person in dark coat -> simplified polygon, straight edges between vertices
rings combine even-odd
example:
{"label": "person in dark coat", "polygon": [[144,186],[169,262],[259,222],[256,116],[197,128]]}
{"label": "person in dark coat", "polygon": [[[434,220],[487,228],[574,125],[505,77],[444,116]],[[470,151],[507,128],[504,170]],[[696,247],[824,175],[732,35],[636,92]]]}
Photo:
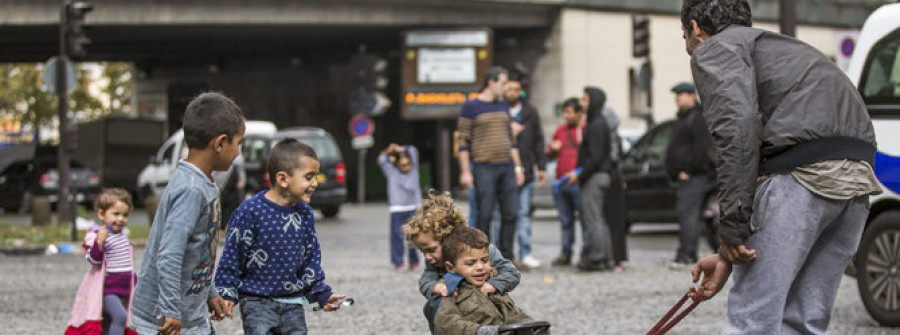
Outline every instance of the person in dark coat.
{"label": "person in dark coat", "polygon": [[672,88],[678,109],[677,118],[672,129],[665,159],[667,174],[675,187],[677,199],[676,208],[679,226],[679,245],[673,262],[678,265],[694,264],[697,260],[698,238],[704,229],[702,213],[706,198],[711,187],[714,167],[712,148],[712,138],[696,97],[696,91],[693,84],[685,82],[676,85]]}
{"label": "person in dark coat", "polygon": [[586,87],[581,101],[582,106],[587,112],[587,123],[578,155],[579,170],[568,173],[569,183],[579,183],[582,204],[581,209],[581,216],[588,245],[584,246],[577,268],[587,271],[608,270],[612,268],[612,252],[610,232],[604,213],[604,196],[611,184],[611,161],[610,157],[611,147],[608,124],[602,114],[602,110],[606,100],[605,92],[595,87]]}
{"label": "person in dark coat", "polygon": [[693,281],[704,280],[690,291],[694,299],[709,299],[721,289],[730,276],[734,283],[728,295],[727,317],[723,326],[722,334],[780,334],[785,333],[824,334],[828,327],[834,303],[844,270],[857,248],[869,211],[869,196],[882,191],[873,169],[876,146],[874,129],[863,100],[851,81],[832,61],[815,48],[788,36],[751,27],[750,6],[746,0],[683,0],[681,20],[686,49],[691,56],[691,68],[716,151],[716,175],[721,214],[718,234],[722,243],[719,252],[700,259],[693,271]]}
{"label": "person in dark coat", "polygon": [[517,234],[519,246],[518,264],[533,268],[540,267],[541,262],[531,255],[532,237],[531,206],[535,187],[542,187],[546,182],[546,167],[548,158],[544,150],[545,143],[539,114],[534,106],[522,99],[523,90],[522,86],[523,76],[516,72],[511,72],[504,93],[504,99],[508,104],[511,121],[510,126],[519,149],[521,163],[524,170],[524,182],[518,189],[519,204],[517,214]]}

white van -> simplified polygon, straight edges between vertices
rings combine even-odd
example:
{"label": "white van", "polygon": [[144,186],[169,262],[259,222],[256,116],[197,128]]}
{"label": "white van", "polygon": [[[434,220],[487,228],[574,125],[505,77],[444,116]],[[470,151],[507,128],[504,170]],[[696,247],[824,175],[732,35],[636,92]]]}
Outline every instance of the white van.
{"label": "white van", "polygon": [[[156,155],[150,157],[150,162],[140,173],[137,180],[140,199],[147,199],[147,197],[155,195],[161,195],[176,168],[178,161],[187,157],[188,149],[184,142],[184,134],[183,129],[180,129],[163,143]],[[272,122],[266,121],[251,121],[245,122],[245,137],[254,136],[270,137],[277,132],[277,128]]]}
{"label": "white van", "polygon": [[848,74],[864,99],[873,122],[878,146],[875,161],[875,172],[885,191],[880,195],[871,197],[871,211],[854,262],[859,290],[863,303],[875,320],[886,326],[900,326],[900,4],[884,5],[869,16],[863,27],[850,63]]}

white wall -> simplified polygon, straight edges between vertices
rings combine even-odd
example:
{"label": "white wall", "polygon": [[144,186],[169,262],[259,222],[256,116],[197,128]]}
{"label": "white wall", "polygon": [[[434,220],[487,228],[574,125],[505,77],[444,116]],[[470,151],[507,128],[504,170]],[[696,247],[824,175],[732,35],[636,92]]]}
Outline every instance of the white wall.
{"label": "white wall", "polygon": [[[580,97],[584,86],[591,85],[601,87],[607,94],[607,105],[615,110],[623,121],[621,128],[645,128],[644,119],[629,117],[628,72],[630,67],[639,68],[641,61],[633,58],[631,53],[632,43],[631,13],[607,12],[583,9],[563,8],[546,42],[546,54],[537,62],[532,83],[532,101],[541,113],[545,133],[549,136],[560,122],[553,114],[554,106],[569,97]],[[676,108],[670,88],[680,81],[692,81],[689,56],[686,54],[679,16],[650,15],[650,50],[654,73],[653,86],[653,114],[656,121],[668,120],[675,117]],[[806,26],[797,26],[798,38],[812,45],[831,58],[837,53],[836,33],[843,29]],[[761,23],[754,26],[763,29],[778,31],[778,23]]]}

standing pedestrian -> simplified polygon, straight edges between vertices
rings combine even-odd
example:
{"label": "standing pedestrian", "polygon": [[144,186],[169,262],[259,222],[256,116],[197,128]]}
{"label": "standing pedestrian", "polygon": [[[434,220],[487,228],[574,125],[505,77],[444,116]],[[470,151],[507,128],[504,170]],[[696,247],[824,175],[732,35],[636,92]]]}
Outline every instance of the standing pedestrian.
{"label": "standing pedestrian", "polygon": [[219,93],[203,93],[194,98],[187,106],[183,122],[186,146],[189,148],[187,158],[180,161],[173,176],[163,192],[149,235],[131,306],[131,327],[140,334],[161,334],[208,335],[212,330],[209,320],[221,320],[226,317],[224,300],[219,296],[213,283],[217,238],[221,217],[218,189],[212,180],[211,171],[227,171],[238,153],[244,134],[244,116],[239,107],[230,99]]}
{"label": "standing pedestrian", "polygon": [[[562,115],[565,122],[557,128],[547,148],[548,156],[557,160],[555,175],[557,180],[553,184],[553,197],[560,221],[561,227],[561,254],[551,262],[552,266],[562,266],[571,265],[575,235],[575,226],[576,212],[580,214],[581,201],[578,183],[567,183],[566,176],[576,168],[579,148],[581,143],[585,125],[583,111],[578,98],[569,98],[562,104]],[[587,235],[582,233],[582,247],[587,246]],[[581,255],[586,254],[586,249],[582,249]],[[582,232],[584,232],[584,220],[582,220]]]}
{"label": "standing pedestrian", "polygon": [[535,186],[542,187],[546,182],[546,171],[547,157],[544,150],[545,143],[539,114],[534,106],[522,99],[522,83],[523,79],[521,74],[513,72],[508,80],[504,94],[504,98],[509,105],[509,113],[512,120],[510,125],[517,144],[524,173],[524,182],[518,189],[517,233],[519,246],[519,263],[529,268],[538,268],[542,263],[531,255],[532,240],[531,203],[533,198]]}
{"label": "standing pedestrian", "polygon": [[614,272],[618,273],[624,271],[623,262],[627,260],[627,224],[625,215],[625,182],[619,164],[623,154],[618,128],[620,120],[613,109],[605,105],[602,109],[602,114],[608,126],[610,146],[610,185],[604,196],[604,207],[603,211],[606,223],[609,228],[614,266]]}
{"label": "standing pedestrian", "polygon": [[[132,332],[127,329],[128,308],[135,278],[133,260],[133,246],[123,231],[133,207],[130,193],[120,188],[110,188],[102,190],[95,201],[95,207],[100,225],[89,228],[82,244],[82,249],[91,267],[85,275],[78,291],[65,334],[102,334],[120,335]],[[102,330],[103,313],[110,317],[106,331]]]}
{"label": "standing pedestrian", "polygon": [[478,205],[476,227],[491,236],[490,224],[495,204],[499,201],[501,212],[501,222],[497,247],[506,259],[513,259],[514,236],[516,231],[517,189],[524,181],[524,169],[521,164],[516,143],[511,131],[508,104],[502,100],[504,88],[508,79],[508,72],[503,67],[495,66],[487,70],[483,79],[483,87],[477,97],[464,103],[461,109],[457,126],[459,149],[460,184],[464,187],[475,187]]}
{"label": "standing pedestrian", "polygon": [[419,263],[418,250],[412,245],[406,246],[402,226],[413,216],[420,205],[422,197],[418,169],[419,163],[417,150],[413,145],[402,146],[392,143],[378,155],[378,163],[387,180],[390,217],[390,227],[391,261],[397,271],[403,269],[404,250],[408,255],[409,269],[414,271]]}
{"label": "standing pedestrian", "polygon": [[581,217],[587,242],[578,264],[579,269],[587,271],[610,270],[612,266],[612,250],[610,232],[605,219],[604,209],[605,205],[604,196],[611,184],[610,170],[612,167],[610,158],[611,146],[608,124],[602,114],[602,110],[606,99],[605,93],[597,87],[585,87],[580,104],[587,112],[587,123],[578,155],[578,165],[581,170],[571,172],[567,175],[569,179],[568,183],[578,183],[581,197]]}
{"label": "standing pedestrian", "polygon": [[703,210],[707,196],[711,188],[714,166],[712,147],[712,139],[708,127],[696,98],[695,86],[687,82],[676,84],[672,89],[678,109],[677,118],[671,130],[665,161],[668,177],[675,186],[677,199],[676,204],[679,227],[679,246],[673,261],[674,265],[679,266],[692,264],[697,262],[698,238],[704,229]]}
{"label": "standing pedestrian", "polygon": [[716,294],[731,274],[735,282],[728,296],[728,308],[723,333],[779,334],[784,333],[824,334],[828,326],[834,302],[844,269],[858,245],[868,213],[868,195],[881,192],[872,168],[875,152],[875,134],[864,103],[851,82],[838,67],[818,50],[791,37],[751,27],[750,5],[744,0],[684,0],[681,17],[686,49],[691,56],[691,66],[715,148],[719,199],[721,206],[719,234],[721,245],[719,253],[702,258],[693,269],[694,281],[704,278],[692,295],[706,300]]}

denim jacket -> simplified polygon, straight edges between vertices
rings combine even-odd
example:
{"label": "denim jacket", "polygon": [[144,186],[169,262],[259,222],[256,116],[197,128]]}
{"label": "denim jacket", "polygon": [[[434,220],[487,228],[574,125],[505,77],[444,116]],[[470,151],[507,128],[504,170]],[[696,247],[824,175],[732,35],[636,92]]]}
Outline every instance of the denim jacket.
{"label": "denim jacket", "polygon": [[217,186],[198,168],[185,161],[181,161],[162,195],[151,229],[133,298],[131,315],[148,322],[156,322],[161,316],[180,319],[183,330],[207,324],[208,313],[207,300],[218,295],[212,282],[216,255],[216,232],[221,217]]}

